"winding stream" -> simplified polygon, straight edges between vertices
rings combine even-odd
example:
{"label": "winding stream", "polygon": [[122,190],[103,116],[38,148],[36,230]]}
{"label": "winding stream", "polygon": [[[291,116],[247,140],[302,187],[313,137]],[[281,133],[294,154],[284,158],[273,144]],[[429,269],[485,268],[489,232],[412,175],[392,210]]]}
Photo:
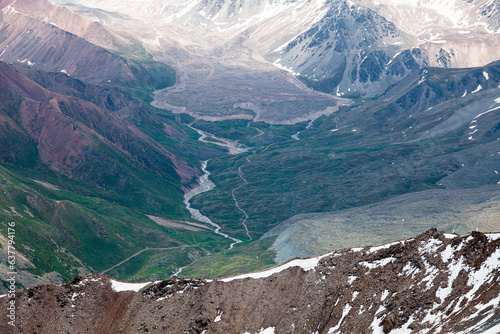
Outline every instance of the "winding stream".
{"label": "winding stream", "polygon": [[214,227],[214,231],[215,233],[233,241],[230,246],[229,249],[233,248],[235,244],[242,242],[241,240],[232,237],[225,233],[220,232],[221,226],[215,223],[209,218],[201,213],[198,209],[191,208],[190,200],[195,196],[202,193],[212,190],[215,186],[213,182],[209,178],[210,173],[207,169],[208,160],[202,163],[202,170],[204,173],[200,178],[198,186],[192,189],[184,195],[184,203],[191,214],[192,218],[210,225]]}
{"label": "winding stream", "polygon": [[[206,143],[214,144],[223,147],[228,148],[229,154],[233,155],[242,153],[246,152],[250,149],[244,145],[232,140],[224,138],[220,138],[212,134],[203,131],[192,126],[192,122],[191,124],[186,124],[188,127],[194,130],[201,136],[198,140],[199,141]],[[205,139],[207,138],[213,139],[211,140],[213,141]]]}
{"label": "winding stream", "polygon": [[[298,136],[303,130],[299,131],[295,134],[290,136],[292,137],[291,138],[298,141],[299,140],[301,139]],[[305,128],[305,129],[309,129],[312,125],[314,121],[315,120],[310,120],[306,127]]]}

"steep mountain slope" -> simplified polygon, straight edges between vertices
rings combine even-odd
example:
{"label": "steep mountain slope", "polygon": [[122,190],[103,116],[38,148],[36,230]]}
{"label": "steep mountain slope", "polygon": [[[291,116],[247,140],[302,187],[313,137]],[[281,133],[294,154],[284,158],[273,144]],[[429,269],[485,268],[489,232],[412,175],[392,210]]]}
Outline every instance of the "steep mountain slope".
{"label": "steep mountain slope", "polygon": [[498,19],[499,12],[498,1],[442,1],[428,0],[415,3],[410,1],[390,0],[384,0],[376,2],[364,1],[357,2],[376,10],[382,15],[391,19],[398,28],[415,37],[420,48],[424,49],[429,55],[432,66],[457,67],[464,67],[481,66],[496,60],[499,43],[498,36],[500,26]]}
{"label": "steep mountain slope", "polygon": [[[5,261],[8,257],[8,222],[16,223],[15,250],[19,260],[16,268],[19,273],[17,285],[26,287],[42,283],[61,283],[78,274],[107,270],[116,277],[135,279],[139,277],[166,277],[201,256],[227,247],[227,241],[203,226],[184,225],[166,220],[163,226],[149,218],[147,214],[176,220],[189,218],[189,214],[183,203],[184,191],[195,184],[197,171],[179,151],[183,148],[186,155],[195,146],[201,151],[204,145],[181,143],[190,139],[181,126],[170,120],[153,114],[151,110],[127,93],[115,88],[105,88],[85,83],[61,73],[48,73],[26,69],[22,71],[53,91],[42,87],[10,65],[0,62],[0,218],[5,224],[0,225],[0,271],[1,291],[6,291],[8,271]],[[132,258],[135,266],[113,267]],[[161,142],[155,140],[137,127],[142,127]],[[189,160],[197,164],[197,159],[190,156]],[[172,144],[171,148],[160,143]]]}
{"label": "steep mountain slope", "polygon": [[352,92],[362,92],[371,96],[381,93],[388,87],[415,70],[429,65],[428,55],[421,50],[410,48],[414,43],[412,36],[405,34],[393,24],[375,11],[365,7],[356,7],[345,1],[330,1],[328,13],[307,31],[301,34],[276,52],[274,56],[279,57],[276,62],[289,69],[306,80],[310,85],[326,92],[342,95]]}
{"label": "steep mountain slope", "polygon": [[[144,90],[151,90],[163,88],[170,86],[175,82],[175,74],[171,67],[164,64],[153,61],[145,51],[134,57],[135,45],[129,46],[133,42],[110,32],[100,24],[87,20],[64,8],[41,0],[37,1],[19,0],[13,1],[1,0],[0,5],[0,60],[7,62],[20,62],[42,71],[62,72],[91,83],[112,85],[131,89],[139,87]],[[127,52],[129,59],[118,56],[116,52]],[[102,47],[110,49],[114,54]]]}
{"label": "steep mountain slope", "polygon": [[495,18],[499,15],[498,3],[494,1],[422,1],[417,3],[409,1],[364,1],[329,1],[330,11],[309,29],[281,48],[276,56],[279,63],[299,74],[312,86],[322,90],[343,95],[353,91],[369,96],[378,95],[393,83],[399,81],[410,73],[421,68],[430,66],[451,67],[467,67],[482,66],[497,60],[500,49],[499,30],[500,26]]}
{"label": "steep mountain slope", "polygon": [[[44,283],[60,284],[72,279],[75,275],[103,271],[123,279],[136,280],[140,277],[150,279],[167,277],[200,256],[227,246],[223,238],[200,228],[182,229],[178,227],[161,226],[139,212],[90,195],[84,196],[75,191],[81,189],[81,185],[60,175],[54,175],[47,172],[26,170],[7,165],[0,165],[0,219],[5,223],[0,225],[0,291],[4,294],[8,289],[9,268],[8,257],[15,253],[16,286],[25,288]],[[133,259],[133,267],[112,269],[118,264],[128,259]]]}
{"label": "steep mountain slope", "polygon": [[[50,168],[91,187],[98,193],[119,203],[155,211],[177,215],[181,214],[178,203],[182,202],[181,183],[187,187],[196,173],[195,169],[154,141],[134,126],[108,111],[86,101],[50,92],[18,73],[12,68],[4,63],[0,63],[0,85],[2,89],[2,107],[4,115],[17,124],[17,131],[23,139],[30,138],[27,151],[23,155],[36,152],[32,147],[34,142],[41,162]],[[8,154],[10,146],[3,146],[4,155]],[[2,162],[10,162],[8,157]],[[32,161],[38,159],[31,156]]]}
{"label": "steep mountain slope", "polygon": [[[365,96],[371,97],[380,95],[391,85],[421,68],[432,66],[460,68],[485,65],[498,59],[500,48],[498,16],[499,8],[497,1],[428,0],[417,2],[393,0],[373,1],[358,0],[354,1],[339,0],[289,1],[282,0],[208,1],[193,0],[185,2],[129,1],[125,4],[118,1],[74,0],[64,5],[90,18],[131,33],[139,40],[159,59],[176,66],[180,79],[179,87],[156,93],[156,104],[180,112],[188,112],[196,117],[211,120],[232,117],[260,120],[271,123],[287,123],[313,119],[334,103],[323,95],[314,94],[301,85],[297,79],[317,90],[347,97]],[[285,109],[293,109],[283,101],[286,96],[294,100],[297,110],[286,119],[280,118]],[[189,99],[194,94],[199,94],[203,105]],[[306,100],[312,112],[299,103],[300,98]],[[277,72],[276,67],[287,70],[283,73]],[[110,18],[109,12],[115,12],[115,16]],[[280,87],[281,94],[274,87]]]}
{"label": "steep mountain slope", "polygon": [[[431,230],[415,238],[378,247],[347,249],[308,259],[298,259],[266,271],[211,281],[175,278],[151,283],[123,283],[101,276],[76,277],[72,282],[59,286],[38,286],[16,294],[16,327],[9,327],[6,315],[0,322],[2,330],[10,329],[14,333],[40,331],[55,333],[71,332],[142,333],[283,333],[287,332],[302,333],[493,333],[499,330],[498,318],[500,295],[498,283],[500,244],[499,235],[487,235],[477,232],[462,236],[439,233]],[[5,296],[0,299],[2,309],[7,310],[9,299]]]}

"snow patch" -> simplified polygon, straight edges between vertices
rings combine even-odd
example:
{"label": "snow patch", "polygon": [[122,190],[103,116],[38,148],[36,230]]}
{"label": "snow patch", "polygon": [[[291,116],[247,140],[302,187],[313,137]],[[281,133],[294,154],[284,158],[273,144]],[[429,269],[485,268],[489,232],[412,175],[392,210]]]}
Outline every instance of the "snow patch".
{"label": "snow patch", "polygon": [[[19,62],[24,64],[25,63],[26,63],[30,66],[34,65],[34,62],[29,61],[31,60],[25,59]],[[2,53],[3,55],[3,52]]]}
{"label": "snow patch", "polygon": [[489,81],[489,76],[488,72],[484,71],[483,70],[483,75],[487,81],[488,79]]}
{"label": "snow patch", "polygon": [[388,290],[384,290],[382,293],[381,297],[381,301],[383,301],[388,297],[389,293],[389,292]]}
{"label": "snow patch", "polygon": [[[479,331],[483,325],[489,321],[494,316],[500,302],[500,295],[486,304],[481,304],[474,306],[477,310],[475,313],[464,319],[462,319],[462,322],[465,322],[475,318],[481,317],[481,320],[472,328],[468,329],[467,333],[471,333],[480,332],[483,334],[496,334],[500,333],[500,324],[497,325],[485,331]],[[459,334],[465,334],[465,332],[460,332]]]}
{"label": "snow patch", "polygon": [[473,91],[470,93],[473,94],[479,92],[481,89],[482,91],[482,86],[479,84],[477,88]]}
{"label": "snow patch", "polygon": [[357,291],[355,291],[353,292],[352,301],[354,301],[359,294],[359,292]]}
{"label": "snow patch", "polygon": [[369,268],[369,269],[373,269],[375,268],[384,266],[397,260],[397,259],[393,257],[390,257],[379,260],[373,261],[372,263],[367,261],[360,262],[360,264]]}
{"label": "snow patch", "polygon": [[215,319],[214,318],[214,322],[218,322],[222,320],[221,317],[223,313],[222,311],[218,311],[218,313]]}
{"label": "snow patch", "polygon": [[452,290],[453,283],[458,276],[458,275],[463,269],[467,269],[464,263],[463,258],[461,258],[457,261],[453,261],[453,262],[449,267],[449,272],[450,274],[448,280],[448,284],[445,288],[441,288],[441,286],[436,292],[436,296],[441,299],[441,304],[444,302],[447,297],[451,294]]}
{"label": "snow patch", "polygon": [[413,330],[408,327],[413,323],[413,315],[411,315],[408,320],[402,327],[391,330],[390,334],[407,334],[413,332],[411,331]]}
{"label": "snow patch", "polygon": [[397,56],[401,54],[401,52],[399,52],[395,54],[392,59],[388,62],[386,66],[389,66]]}
{"label": "snow patch", "polygon": [[81,296],[85,295],[85,292],[80,293],[76,292],[74,292],[71,298],[71,301],[74,301],[76,298],[77,297],[80,295],[83,295]]}
{"label": "snow patch", "polygon": [[484,115],[496,110],[500,109],[500,105],[499,107],[493,108],[486,111],[477,115],[474,119],[476,119]]}
{"label": "snow patch", "polygon": [[409,276],[417,273],[421,270],[416,267],[412,266],[411,262],[407,262],[407,263],[404,268],[403,266],[402,272],[397,275],[400,276]]}
{"label": "snow patch", "polygon": [[238,279],[252,278],[254,279],[265,278],[282,271],[292,267],[299,267],[306,271],[313,270],[318,264],[321,259],[328,256],[333,253],[329,253],[324,255],[311,258],[303,259],[298,259],[290,261],[282,265],[264,271],[252,273],[244,274],[232,277],[224,278],[219,281],[225,282],[229,282]]}
{"label": "snow patch", "polygon": [[469,275],[467,284],[473,288],[466,294],[466,298],[470,300],[481,286],[489,281],[493,278],[492,273],[497,270],[500,266],[500,249],[498,249],[485,261],[484,261],[479,270],[470,272]]}
{"label": "snow patch", "polygon": [[435,253],[440,246],[442,245],[442,241],[441,241],[437,239],[431,239],[428,241],[423,241],[420,243],[424,244],[423,246],[419,247],[418,251],[422,254],[423,253]]}
{"label": "snow patch", "polygon": [[373,253],[378,251],[381,250],[389,248],[394,245],[396,245],[400,243],[399,241],[395,242],[394,242],[387,244],[379,246],[373,247],[370,248],[367,253]]}
{"label": "snow patch", "polygon": [[423,291],[426,291],[432,288],[434,279],[437,277],[440,271],[435,267],[431,266],[430,263],[423,259],[424,264],[426,268],[426,275],[422,280],[422,282],[426,282],[426,289]]}
{"label": "snow patch", "polygon": [[137,292],[144,287],[150,284],[152,282],[136,283],[132,283],[122,282],[111,279],[111,281],[110,279],[112,289],[116,292],[130,291],[134,291]]}
{"label": "snow patch", "polygon": [[443,261],[443,262],[447,262],[452,258],[455,251],[454,247],[452,245],[448,245],[444,251],[442,252],[441,253],[441,257]]}
{"label": "snow patch", "polygon": [[384,327],[380,325],[380,320],[377,316],[377,314],[379,314],[383,312],[386,308],[382,305],[380,305],[378,309],[374,314],[374,319],[371,324],[370,327],[372,330],[372,334],[384,334],[383,328]]}
{"label": "snow patch", "polygon": [[353,307],[348,304],[346,304],[346,305],[344,308],[343,313],[339,321],[336,326],[329,329],[328,334],[332,334],[339,330],[340,327],[344,319]]}
{"label": "snow patch", "polygon": [[500,237],[500,233],[495,233],[497,234],[486,234],[486,235],[489,240],[490,241],[494,241],[499,239]]}

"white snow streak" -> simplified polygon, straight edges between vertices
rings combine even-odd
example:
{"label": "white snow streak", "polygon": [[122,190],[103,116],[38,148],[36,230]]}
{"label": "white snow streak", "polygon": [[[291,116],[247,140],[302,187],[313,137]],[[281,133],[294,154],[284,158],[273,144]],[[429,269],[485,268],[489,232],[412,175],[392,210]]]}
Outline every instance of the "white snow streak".
{"label": "white snow streak", "polygon": [[122,282],[111,279],[111,281],[110,279],[112,289],[117,292],[128,291],[133,291],[137,292],[144,287],[151,283],[152,282],[136,283],[130,283]]}
{"label": "white snow streak", "polygon": [[388,290],[384,290],[381,296],[381,301],[383,301],[388,297],[389,293],[389,292]]}
{"label": "white snow streak", "polygon": [[413,316],[414,315],[410,316],[407,322],[400,328],[393,329],[390,333],[393,334],[407,334],[412,332],[412,331],[409,327],[413,322]]}
{"label": "white snow streak", "polygon": [[393,257],[390,257],[374,261],[371,263],[367,261],[360,262],[360,264],[365,266],[369,268],[369,269],[373,269],[379,267],[381,267],[386,265],[397,260],[397,259]]}
{"label": "white snow streak", "polygon": [[338,331],[344,319],[350,311],[352,308],[349,304],[345,304],[347,305],[344,308],[343,313],[339,321],[336,326],[329,329],[328,334],[333,334],[337,332],[335,331]]}
{"label": "white snow streak", "polygon": [[290,261],[282,265],[264,271],[252,273],[244,274],[232,277],[222,279],[219,281],[228,282],[238,279],[252,278],[254,279],[265,278],[289,268],[294,267],[299,267],[306,271],[314,269],[322,258],[330,255],[333,253],[329,253],[324,255],[316,257],[304,259],[298,259]]}
{"label": "white snow streak", "polygon": [[481,89],[482,91],[482,86],[481,85],[477,85],[479,86],[475,89],[477,90],[472,91],[471,94],[473,94],[479,92]]}
{"label": "white snow streak", "polygon": [[436,296],[441,299],[441,304],[444,302],[447,297],[451,294],[452,290],[452,286],[454,281],[458,276],[458,274],[463,270],[461,269],[466,269],[466,267],[464,263],[463,258],[461,258],[457,261],[453,261],[453,262],[449,267],[449,273],[448,284],[445,288],[441,288],[441,286],[436,292]]}
{"label": "white snow streak", "polygon": [[422,242],[422,244],[425,244],[421,247],[419,247],[419,253],[435,253],[440,246],[442,245],[442,241],[441,241],[437,239],[431,239],[427,242]]}
{"label": "white snow streak", "polygon": [[455,251],[454,247],[451,244],[446,247],[446,248],[442,253],[441,251],[441,255],[443,262],[448,262],[452,257]]}
{"label": "white snow streak", "polygon": [[380,246],[372,247],[366,252],[368,253],[372,253],[376,252],[380,250],[389,248],[394,245],[396,245],[400,243],[398,240],[397,242],[393,242],[385,245]]}
{"label": "white snow streak", "polygon": [[499,239],[500,237],[500,233],[496,233],[498,234],[486,234],[487,238],[491,241],[494,241]]}
{"label": "white snow streak", "polygon": [[214,318],[214,322],[218,322],[222,320],[221,317],[223,313],[222,311],[218,311],[218,313],[215,319]]}
{"label": "white snow streak", "polygon": [[370,327],[372,330],[372,334],[384,334],[383,327],[384,326],[379,326],[380,320],[376,315],[384,311],[385,311],[386,308],[382,305],[380,305],[378,309],[375,313],[374,319],[371,324]]}
{"label": "white snow streak", "polygon": [[499,107],[496,107],[488,110],[484,112],[479,114],[475,117],[473,118],[476,119],[484,115],[496,110],[500,109],[500,105]]}

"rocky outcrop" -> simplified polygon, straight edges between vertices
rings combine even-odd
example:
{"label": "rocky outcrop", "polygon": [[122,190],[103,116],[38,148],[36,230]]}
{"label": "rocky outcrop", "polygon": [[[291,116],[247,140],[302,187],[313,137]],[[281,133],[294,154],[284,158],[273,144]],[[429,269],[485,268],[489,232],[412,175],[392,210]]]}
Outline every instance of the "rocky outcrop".
{"label": "rocky outcrop", "polygon": [[[500,296],[500,287],[497,283],[500,275],[500,235],[475,232],[463,236],[439,233],[435,230],[430,230],[418,237],[377,247],[345,249],[314,258],[296,259],[266,271],[210,281],[197,279],[177,278],[149,283],[121,283],[104,276],[93,275],[81,277],[61,286],[38,286],[16,294],[16,327],[8,327],[6,317],[2,317],[0,328],[14,333],[29,332],[60,333],[283,333],[453,333],[465,332],[472,333],[494,332],[500,330],[498,323]],[[6,310],[9,300],[5,296],[0,299],[1,308]]]}
{"label": "rocky outcrop", "polygon": [[328,5],[329,9],[325,16],[308,30],[298,36],[275,54],[279,59],[279,64],[291,69],[305,81],[314,88],[339,95],[348,95],[358,91],[370,95],[380,94],[388,87],[419,68],[428,66],[429,62],[427,54],[419,49],[406,49],[412,44],[412,37],[404,33],[391,22],[373,10],[362,6],[353,6],[345,1],[331,1]]}
{"label": "rocky outcrop", "polygon": [[376,96],[384,92],[388,87],[421,68],[434,67],[457,68],[483,66],[496,60],[500,44],[498,36],[498,22],[491,18],[498,16],[498,9],[491,2],[481,1],[468,2],[462,1],[450,1],[446,2],[431,0],[416,4],[389,0],[373,2],[361,0],[351,1],[333,0],[326,2],[327,13],[316,23],[274,53],[278,63],[294,72],[312,87],[328,92],[348,96],[354,92],[367,96]]}

